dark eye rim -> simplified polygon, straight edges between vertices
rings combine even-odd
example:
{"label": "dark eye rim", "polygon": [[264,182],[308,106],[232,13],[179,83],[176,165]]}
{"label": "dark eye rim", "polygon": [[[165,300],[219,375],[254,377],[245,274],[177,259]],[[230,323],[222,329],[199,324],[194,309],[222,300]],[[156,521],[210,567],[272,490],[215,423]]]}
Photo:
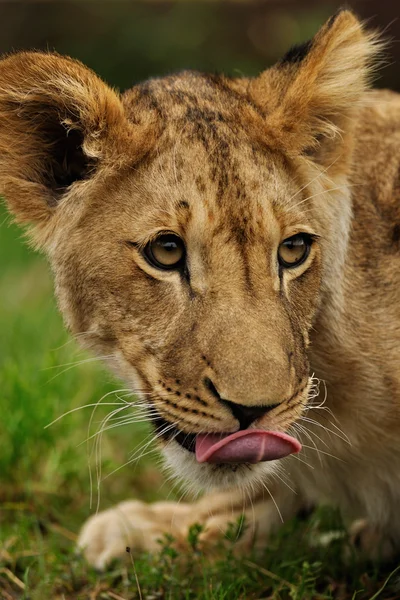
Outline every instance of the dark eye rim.
{"label": "dark eye rim", "polygon": [[[303,232],[301,232],[287,238],[280,243],[278,249],[278,261],[280,268],[287,269],[293,269],[298,267],[302,265],[306,261],[309,256],[312,245],[315,239],[313,235]],[[282,259],[279,253],[279,248],[287,242],[292,241],[297,238],[303,238],[305,245],[305,251],[303,255],[300,260],[294,263],[289,263]]]}
{"label": "dark eye rim", "polygon": [[[183,240],[179,235],[174,232],[170,231],[161,231],[156,236],[149,240],[142,250],[142,254],[145,259],[151,266],[160,270],[167,271],[172,271],[183,270],[186,260],[186,247]],[[162,237],[167,237],[165,236],[170,236],[176,238],[182,246],[183,253],[181,258],[175,263],[170,265],[165,265],[159,262],[154,255],[151,247],[154,242]]]}

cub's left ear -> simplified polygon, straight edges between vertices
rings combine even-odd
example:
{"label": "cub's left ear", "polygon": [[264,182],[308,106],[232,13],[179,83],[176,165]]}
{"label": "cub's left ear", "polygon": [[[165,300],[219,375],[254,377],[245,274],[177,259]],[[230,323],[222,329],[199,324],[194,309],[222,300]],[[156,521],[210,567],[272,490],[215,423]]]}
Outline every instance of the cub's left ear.
{"label": "cub's left ear", "polygon": [[280,62],[263,73],[250,84],[250,93],[256,103],[265,111],[267,135],[277,145],[294,154],[302,153],[310,155],[318,162],[325,163],[332,162],[343,149],[344,137],[353,127],[353,118],[362,103],[364,93],[368,87],[372,61],[382,46],[376,34],[364,31],[363,26],[353,13],[347,10],[342,10],[328,20],[312,40],[290,50]]}

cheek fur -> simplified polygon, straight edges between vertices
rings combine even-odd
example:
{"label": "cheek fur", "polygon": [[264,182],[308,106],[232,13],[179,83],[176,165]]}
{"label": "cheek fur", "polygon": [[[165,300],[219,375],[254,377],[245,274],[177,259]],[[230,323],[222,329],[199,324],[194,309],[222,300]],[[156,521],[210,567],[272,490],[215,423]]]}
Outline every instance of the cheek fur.
{"label": "cheek fur", "polygon": [[291,280],[288,284],[288,301],[289,309],[294,316],[302,323],[307,329],[310,325],[319,302],[321,280],[320,265],[319,257],[315,257],[312,265],[297,277]]}

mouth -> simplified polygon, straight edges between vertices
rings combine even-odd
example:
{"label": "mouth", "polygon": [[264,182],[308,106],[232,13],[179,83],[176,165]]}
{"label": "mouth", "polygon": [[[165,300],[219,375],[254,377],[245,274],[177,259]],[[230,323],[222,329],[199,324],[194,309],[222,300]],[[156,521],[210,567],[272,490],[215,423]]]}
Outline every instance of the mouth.
{"label": "mouth", "polygon": [[177,441],[185,450],[195,454],[198,463],[225,464],[255,464],[261,462],[281,459],[291,454],[298,453],[301,449],[301,444],[293,437],[285,433],[274,431],[258,429],[250,429],[240,430],[234,433],[186,433],[171,425],[160,416],[155,423],[157,433],[165,439]]}
{"label": "mouth", "polygon": [[153,421],[153,425],[155,429],[155,433],[160,437],[166,440],[173,440],[179,443],[182,447],[190,452],[195,453],[196,444],[196,440],[197,434],[193,433],[186,433],[173,426],[159,415]]}

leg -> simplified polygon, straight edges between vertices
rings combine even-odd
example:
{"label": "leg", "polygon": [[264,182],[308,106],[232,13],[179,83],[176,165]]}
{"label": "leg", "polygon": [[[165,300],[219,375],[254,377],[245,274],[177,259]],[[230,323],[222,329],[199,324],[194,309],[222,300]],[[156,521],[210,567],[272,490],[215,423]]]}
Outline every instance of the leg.
{"label": "leg", "polygon": [[[254,544],[258,547],[265,546],[269,534],[281,524],[281,517],[270,497],[264,499],[261,495],[245,499],[241,493],[233,491],[207,495],[195,503],[158,502],[153,504],[146,504],[139,501],[127,501],[89,518],[80,532],[78,543],[89,563],[101,570],[113,559],[126,556],[127,546],[136,552],[144,551],[155,552],[159,549],[158,541],[165,534],[171,534],[176,541],[177,548],[187,550],[187,534],[191,525],[198,523],[205,527],[199,539],[202,547],[210,551],[223,536],[229,524],[235,521],[244,513],[246,526],[245,530],[236,543],[235,548],[238,553],[243,552]],[[288,490],[277,487],[272,493],[284,520],[294,515],[301,507],[299,498]]]}

